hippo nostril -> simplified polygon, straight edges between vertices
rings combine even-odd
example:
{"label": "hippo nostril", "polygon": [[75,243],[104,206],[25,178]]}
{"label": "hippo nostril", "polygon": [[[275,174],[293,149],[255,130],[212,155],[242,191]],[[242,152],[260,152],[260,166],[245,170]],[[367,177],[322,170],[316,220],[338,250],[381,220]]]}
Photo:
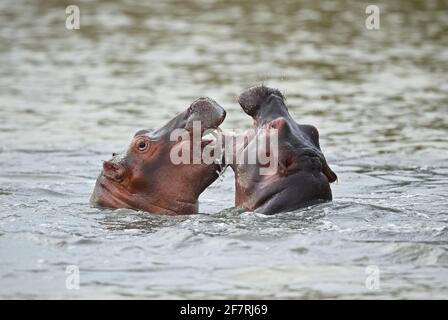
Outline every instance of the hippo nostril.
{"label": "hippo nostril", "polygon": [[113,154],[112,152],[112,156],[115,157],[117,154],[118,156],[118,154],[114,152]]}

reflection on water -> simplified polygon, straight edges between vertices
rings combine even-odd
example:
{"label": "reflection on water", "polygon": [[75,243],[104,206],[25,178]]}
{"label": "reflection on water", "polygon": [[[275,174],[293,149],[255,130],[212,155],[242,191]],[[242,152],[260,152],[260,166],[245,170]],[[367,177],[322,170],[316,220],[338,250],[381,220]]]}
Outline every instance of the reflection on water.
{"label": "reflection on water", "polygon": [[[364,25],[366,3],[357,1],[286,1],[280,4],[263,1],[165,1],[161,2],[115,1],[11,1],[0,2],[0,296],[6,298],[40,297],[255,298],[423,298],[447,298],[448,236],[446,197],[448,190],[448,36],[448,3],[444,1],[398,1],[381,3],[381,29],[369,32]],[[233,209],[233,176],[230,170],[201,196],[200,215],[184,217],[163,217],[123,210],[94,210],[87,203],[102,160],[125,148],[134,132],[142,128],[157,128],[200,95],[211,96],[229,111],[223,127],[240,129],[250,125],[250,119],[241,112],[235,97],[246,87],[262,82],[279,88],[286,94],[291,111],[300,123],[311,123],[319,127],[322,147],[340,181],[333,186],[335,201],[294,212],[269,217]],[[81,9],[81,30],[65,30],[65,6],[76,3]],[[81,291],[65,289],[65,266],[74,264],[81,268]],[[365,286],[366,269],[370,264],[380,267],[381,290],[370,290]]]}

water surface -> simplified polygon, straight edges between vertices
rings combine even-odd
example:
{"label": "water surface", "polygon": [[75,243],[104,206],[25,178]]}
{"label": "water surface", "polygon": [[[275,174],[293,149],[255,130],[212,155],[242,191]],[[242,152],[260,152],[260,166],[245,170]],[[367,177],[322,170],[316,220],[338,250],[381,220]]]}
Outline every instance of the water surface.
{"label": "water surface", "polygon": [[[11,1],[0,2],[0,298],[448,298],[448,49],[448,4],[443,1],[409,1],[379,2],[381,13],[380,31],[365,29],[365,1],[287,1],[281,4],[264,1],[154,1]],[[229,112],[223,128],[244,129],[252,122],[240,109],[235,98],[246,87],[260,83],[276,87],[286,94],[291,112],[300,123],[311,123],[319,128],[322,148],[339,181],[332,186],[335,201],[270,217],[233,209],[233,174],[229,170],[200,197],[200,215],[167,217],[126,210],[100,210],[89,206],[88,200],[101,165],[112,153],[125,149],[134,133],[141,128],[155,129],[188,106],[198,96],[207,95],[218,101]],[[65,29],[65,6],[76,3],[81,9],[81,30]],[[66,289],[67,265],[80,267],[80,290]],[[368,267],[376,266],[380,272],[380,288],[370,290],[366,284]]]}

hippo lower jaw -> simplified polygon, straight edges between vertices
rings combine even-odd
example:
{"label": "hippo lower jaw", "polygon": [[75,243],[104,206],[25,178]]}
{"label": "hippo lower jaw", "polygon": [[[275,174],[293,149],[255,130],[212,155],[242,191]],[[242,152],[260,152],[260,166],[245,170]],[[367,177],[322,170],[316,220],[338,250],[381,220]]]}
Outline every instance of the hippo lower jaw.
{"label": "hippo lower jaw", "polygon": [[[134,194],[130,192],[121,183],[121,179],[108,175],[103,169],[98,178],[92,195],[90,199],[91,205],[102,208],[125,208],[159,214],[166,215],[193,214],[197,213],[199,208],[198,195],[194,194],[187,196],[192,199],[174,198],[170,195],[164,196],[160,195],[142,194]],[[201,136],[200,145],[201,155],[205,148],[210,148],[222,151],[222,144],[218,145],[218,141],[215,134],[222,130],[218,127],[205,136]],[[209,172],[210,181],[206,184],[212,183],[219,175],[222,168],[220,163],[207,164],[202,162],[193,166],[193,170],[200,168],[198,172]],[[174,143],[173,146],[184,144],[188,145],[190,150],[192,150],[192,140],[189,139]],[[107,163],[111,164],[116,163],[113,161]],[[194,159],[191,155],[190,159]]]}
{"label": "hippo lower jaw", "polygon": [[95,190],[90,199],[91,205],[95,207],[116,209],[117,208],[126,208],[139,211],[138,210],[165,215],[192,214],[197,213],[199,205],[197,201],[192,201],[177,199],[170,199],[170,202],[175,203],[175,209],[173,204],[169,205],[168,203],[162,205],[161,203],[156,204],[151,200],[151,196],[139,195],[132,194],[117,182],[112,180],[106,176],[102,172],[98,178],[96,183]]}
{"label": "hippo lower jaw", "polygon": [[[271,214],[292,211],[315,204],[332,200],[332,193],[327,179],[323,173],[318,171],[314,172],[309,172],[300,170],[287,176],[281,176],[275,175],[269,176],[265,176],[263,181],[256,182],[256,187],[250,187],[250,195],[245,198],[236,199],[236,206],[245,210],[252,211],[264,214]],[[248,193],[241,190],[237,187],[237,194],[241,194]],[[318,191],[319,197],[315,196]]]}

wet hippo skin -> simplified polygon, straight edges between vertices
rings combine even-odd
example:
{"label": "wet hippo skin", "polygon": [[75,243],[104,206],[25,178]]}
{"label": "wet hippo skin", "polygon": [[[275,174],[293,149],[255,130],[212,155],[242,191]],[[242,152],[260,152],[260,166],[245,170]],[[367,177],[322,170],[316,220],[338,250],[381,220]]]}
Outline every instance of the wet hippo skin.
{"label": "wet hippo skin", "polygon": [[269,155],[273,153],[268,142],[263,145],[257,149],[257,139],[264,136],[269,143],[272,134],[275,130],[278,137],[278,153],[276,170],[268,174],[261,174],[259,169],[266,167],[265,163],[256,162],[252,164],[244,163],[231,163],[235,173],[235,206],[243,209],[268,214],[289,211],[320,202],[332,200],[332,193],[329,185],[336,180],[337,176],[330,168],[320,148],[318,131],[314,126],[299,124],[292,118],[285,103],[285,98],[278,90],[263,86],[257,86],[246,90],[239,96],[238,101],[244,112],[253,118],[253,127],[248,131],[248,141],[233,144],[237,154],[251,154],[262,151]]}
{"label": "wet hippo skin", "polygon": [[[193,102],[188,109],[174,118],[160,129],[152,132],[145,130],[138,131],[133,138],[127,151],[121,154],[114,154],[111,160],[103,162],[103,168],[97,180],[90,201],[93,206],[113,208],[128,208],[146,211],[151,213],[175,215],[180,214],[192,214],[198,212],[198,197],[207,187],[217,179],[222,166],[218,163],[207,164],[203,163],[175,164],[170,157],[172,148],[181,143],[191,144],[192,139],[184,141],[171,141],[170,134],[177,129],[185,129],[187,134],[191,138],[194,121],[200,122],[202,133],[206,130],[216,129],[223,121],[226,115],[226,111],[213,100],[208,98],[199,98]],[[204,148],[214,142],[201,137],[200,148]]]}

